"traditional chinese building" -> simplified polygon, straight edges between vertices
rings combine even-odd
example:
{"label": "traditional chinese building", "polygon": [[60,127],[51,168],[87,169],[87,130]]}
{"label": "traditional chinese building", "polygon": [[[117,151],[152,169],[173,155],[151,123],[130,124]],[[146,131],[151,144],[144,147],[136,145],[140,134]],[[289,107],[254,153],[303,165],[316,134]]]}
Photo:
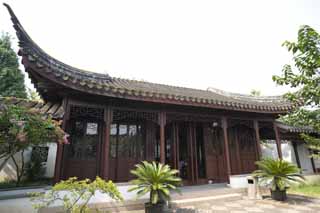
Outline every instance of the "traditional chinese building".
{"label": "traditional chinese building", "polygon": [[261,141],[276,141],[278,157],[282,159],[281,141],[290,140],[293,145],[298,166],[297,145],[304,143],[298,138],[298,133],[307,129],[296,131],[292,128],[275,121],[280,115],[284,114],[298,106],[278,96],[257,97],[224,92],[219,90],[202,90],[117,78],[104,74],[100,74],[79,69],[63,63],[49,55],[36,44],[29,36],[9,6],[5,5],[9,11],[19,42],[19,53],[26,71],[35,87],[45,102],[41,110],[48,112],[54,112],[63,110],[62,118],[65,131],[70,134],[70,145],[58,145],[55,168],[55,181],[74,176],[81,178],[93,178],[98,175],[106,179],[110,179],[119,182],[125,182],[133,178],[129,171],[142,160],[155,161],[168,164],[180,171],[180,175],[186,184],[198,184],[205,183],[211,180],[215,182],[227,182],[231,175],[251,173],[256,168],[255,163],[261,156]]}

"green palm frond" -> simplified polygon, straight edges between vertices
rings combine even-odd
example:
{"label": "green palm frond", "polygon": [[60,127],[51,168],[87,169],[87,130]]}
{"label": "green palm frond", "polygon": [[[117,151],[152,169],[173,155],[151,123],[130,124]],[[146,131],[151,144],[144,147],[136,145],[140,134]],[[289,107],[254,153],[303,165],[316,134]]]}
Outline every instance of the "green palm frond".
{"label": "green palm frond", "polygon": [[273,190],[280,189],[278,190],[283,190],[287,187],[293,183],[302,183],[304,182],[304,178],[300,173],[300,169],[295,165],[289,162],[282,160],[277,160],[270,158],[266,158],[262,160],[257,162],[256,163],[258,167],[258,170],[254,171],[253,174],[254,177],[258,177],[259,182],[265,184],[269,184]]}
{"label": "green palm frond", "polygon": [[135,165],[135,169],[131,171],[131,174],[135,175],[136,179],[132,180],[131,183],[133,185],[128,191],[130,192],[137,191],[137,197],[140,197],[150,192],[150,201],[153,205],[161,201],[170,200],[170,190],[174,190],[180,193],[179,189],[177,187],[181,185],[181,178],[177,177],[178,171],[171,169],[169,165],[164,165],[160,163],[143,161],[139,164]]}

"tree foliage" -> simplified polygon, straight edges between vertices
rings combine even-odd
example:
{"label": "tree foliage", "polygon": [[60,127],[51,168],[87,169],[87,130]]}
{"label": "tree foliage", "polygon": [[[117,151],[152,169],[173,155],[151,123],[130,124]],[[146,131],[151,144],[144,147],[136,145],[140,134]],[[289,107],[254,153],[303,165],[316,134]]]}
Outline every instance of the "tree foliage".
{"label": "tree foliage", "polygon": [[88,205],[90,200],[95,194],[98,191],[107,195],[114,200],[118,201],[122,201],[123,199],[116,185],[111,181],[106,181],[98,177],[94,181],[90,181],[89,179],[82,180],[78,180],[74,177],[64,181],[62,181],[52,187],[52,189],[45,193],[31,193],[31,200],[33,203],[34,208],[39,209],[49,207],[57,202],[62,201],[63,208],[64,212],[77,213],[86,213],[91,211]]}
{"label": "tree foliage", "polygon": [[[55,121],[50,118],[44,118],[37,112],[20,106],[0,104],[0,159],[3,159],[3,162],[0,167],[0,171],[4,166],[7,161],[11,158],[16,166],[17,178],[17,183],[18,185],[24,174],[24,158],[23,154],[26,149],[30,147],[48,143],[48,142],[52,142],[67,143],[67,136],[64,132],[60,127],[60,123]],[[20,166],[16,160],[15,154],[20,152],[22,164]]]}
{"label": "tree foliage", "polygon": [[11,45],[11,40],[9,34],[2,34],[0,38],[0,96],[7,96],[7,97],[11,96],[21,98],[27,98],[27,94],[24,81],[24,76],[19,67],[18,57],[17,56]]}
{"label": "tree foliage", "polygon": [[250,91],[250,95],[255,96],[261,96],[261,91],[259,90],[253,89]]}
{"label": "tree foliage", "polygon": [[33,89],[27,88],[28,94],[28,98],[29,100],[38,101],[42,101],[42,100],[38,92]]}
{"label": "tree foliage", "polygon": [[[289,100],[304,105],[281,119],[285,122],[291,125],[306,127],[311,127],[316,131],[320,132],[320,57],[320,36],[318,32],[309,26],[305,25],[298,30],[298,38],[296,42],[285,41],[283,44],[293,56],[293,65],[286,64],[283,68],[281,76],[273,76],[273,80],[279,85],[288,85],[293,88],[297,88],[297,91],[288,93],[285,95]],[[320,150],[320,141],[311,135],[301,134],[302,138],[306,140],[310,144],[312,149]]]}

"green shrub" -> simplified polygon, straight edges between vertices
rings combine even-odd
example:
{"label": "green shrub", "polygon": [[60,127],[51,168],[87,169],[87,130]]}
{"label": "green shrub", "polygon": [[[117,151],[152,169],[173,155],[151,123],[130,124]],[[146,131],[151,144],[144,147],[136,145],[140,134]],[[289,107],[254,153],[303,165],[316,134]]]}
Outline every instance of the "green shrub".
{"label": "green shrub", "polygon": [[270,186],[273,191],[276,190],[285,190],[290,184],[298,182],[299,183],[303,183],[304,178],[300,173],[300,169],[295,165],[289,162],[283,160],[277,159],[267,158],[257,162],[256,163],[258,167],[258,170],[254,171],[253,174],[254,177],[258,177],[258,179],[260,183],[270,185]]}
{"label": "green shrub", "polygon": [[136,169],[130,172],[138,178],[130,182],[134,185],[127,191],[137,191],[137,196],[140,197],[150,192],[150,203],[155,204],[159,202],[170,200],[170,190],[174,190],[179,192],[178,187],[181,183],[181,179],[175,175],[179,172],[176,170],[172,170],[168,165],[164,165],[160,163],[153,162],[151,163],[144,161],[140,164],[136,165]]}
{"label": "green shrub", "polygon": [[64,181],[62,181],[53,186],[52,189],[45,193],[30,193],[31,199],[34,209],[39,209],[49,207],[57,201],[63,201],[63,208],[64,212],[73,213],[85,213],[90,212],[88,205],[90,199],[94,196],[97,191],[106,194],[114,200],[122,201],[123,199],[115,184],[111,181],[106,181],[98,177],[94,181],[90,181],[89,179],[82,180],[78,180],[74,177]]}

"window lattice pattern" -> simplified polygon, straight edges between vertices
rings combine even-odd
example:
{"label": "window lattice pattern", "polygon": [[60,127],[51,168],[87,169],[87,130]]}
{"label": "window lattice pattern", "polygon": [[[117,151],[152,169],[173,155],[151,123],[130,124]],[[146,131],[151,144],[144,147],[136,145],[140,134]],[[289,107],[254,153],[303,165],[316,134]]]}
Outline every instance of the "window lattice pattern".
{"label": "window lattice pattern", "polygon": [[86,118],[102,120],[104,116],[104,110],[101,108],[84,107],[78,106],[71,106],[70,113],[70,118]]}
{"label": "window lattice pattern", "polygon": [[231,119],[229,120],[228,121],[228,128],[230,128],[238,126],[245,126],[252,129],[254,128],[253,123],[253,121],[249,120],[241,120],[235,119]]}
{"label": "window lattice pattern", "polygon": [[35,146],[34,148],[33,146],[31,157],[32,160],[36,158],[37,158],[42,162],[47,162],[48,155],[49,149],[49,147]]}
{"label": "window lattice pattern", "polygon": [[168,122],[177,121],[186,121],[203,122],[216,122],[218,125],[220,122],[220,120],[214,117],[212,117],[204,115],[200,115],[184,114],[180,114],[168,113],[167,116],[167,124]]}
{"label": "window lattice pattern", "polygon": [[68,146],[68,157],[73,159],[82,160],[86,160],[95,159],[97,155],[97,152],[99,140],[99,123],[90,122],[82,121],[76,121],[71,125],[73,125],[70,136],[70,143]]}
{"label": "window lattice pattern", "polygon": [[113,111],[113,122],[117,122],[126,121],[128,122],[133,121],[146,121],[144,120],[151,121],[157,123],[158,119],[158,114],[153,112],[141,112],[133,111],[121,110],[117,109]]}

